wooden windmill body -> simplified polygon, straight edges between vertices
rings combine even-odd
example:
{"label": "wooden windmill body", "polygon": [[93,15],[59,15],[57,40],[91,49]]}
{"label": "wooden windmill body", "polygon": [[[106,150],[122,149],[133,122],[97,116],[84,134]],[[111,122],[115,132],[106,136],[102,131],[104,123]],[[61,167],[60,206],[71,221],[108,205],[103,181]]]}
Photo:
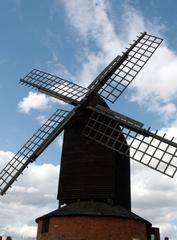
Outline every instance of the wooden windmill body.
{"label": "wooden windmill body", "polygon": [[0,173],[0,192],[2,196],[26,167],[38,157],[59,134],[64,130],[64,136],[58,192],[59,208],[54,211],[36,219],[38,226],[37,240],[76,240],[90,240],[94,239],[101,240],[120,240],[137,239],[145,240],[149,239],[152,232],[151,223],[131,212],[130,173],[130,158],[168,176],[173,177],[177,170],[177,166],[174,160],[177,156],[177,144],[163,136],[144,128],[142,123],[109,109],[106,100],[114,103],[134,79],[161,43],[162,39],[148,34],[144,31],[122,56],[117,56],[98,76],[89,86],[85,88],[58,77],[39,70],[34,69],[25,77],[20,80],[22,84],[33,87],[44,93],[73,105],[74,109],[70,112],[58,109],[26,143]]}
{"label": "wooden windmill body", "polygon": [[[94,141],[84,137],[82,131],[88,120],[88,113],[83,111],[71,121],[71,123],[65,128],[64,135],[64,141],[62,155],[60,177],[59,183],[58,198],[61,205],[77,201],[78,199],[85,200],[92,200],[104,202],[109,202],[113,204],[118,204],[123,206],[127,209],[131,210],[130,189],[130,159],[118,153],[99,144]],[[94,97],[92,105],[98,103],[107,107],[104,101],[99,97]],[[122,141],[124,138],[122,134]]]}

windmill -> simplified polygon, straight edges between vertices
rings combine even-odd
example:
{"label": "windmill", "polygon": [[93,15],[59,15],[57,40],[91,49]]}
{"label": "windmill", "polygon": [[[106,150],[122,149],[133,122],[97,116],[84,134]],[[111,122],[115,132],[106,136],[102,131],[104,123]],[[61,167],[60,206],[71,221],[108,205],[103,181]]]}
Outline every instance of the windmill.
{"label": "windmill", "polygon": [[157,171],[170,177],[175,175],[177,168],[177,145],[172,139],[168,139],[164,135],[152,131],[143,127],[143,123],[117,112],[110,110],[106,102],[114,103],[121,95],[131,83],[161,43],[162,39],[144,32],[140,34],[137,38],[121,56],[117,56],[92,82],[87,88],[83,87],[54,75],[35,69],[19,81],[24,85],[37,89],[41,92],[75,106],[70,112],[64,110],[58,109],[24,145],[3,169],[0,174],[0,194],[3,195],[28,165],[36,160],[36,159],[60,133],[64,130],[64,140],[62,156],[58,195],[60,206],[64,203],[68,205],[78,200],[95,200],[110,203],[114,205],[118,204],[129,210],[131,209],[130,188],[130,158]]}

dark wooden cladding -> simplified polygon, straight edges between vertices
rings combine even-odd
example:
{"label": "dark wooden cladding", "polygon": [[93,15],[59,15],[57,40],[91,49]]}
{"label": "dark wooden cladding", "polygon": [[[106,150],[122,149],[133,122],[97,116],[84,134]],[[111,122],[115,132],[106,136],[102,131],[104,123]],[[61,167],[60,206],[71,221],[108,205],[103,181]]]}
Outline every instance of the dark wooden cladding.
{"label": "dark wooden cladding", "polygon": [[[83,200],[93,200],[106,202],[109,201],[114,204],[118,204],[129,210],[131,209],[130,188],[130,163],[129,159],[83,136],[82,131],[88,119],[89,112],[83,111],[78,115],[77,115],[65,129],[64,134],[64,141],[62,153],[60,176],[59,182],[58,199],[61,204],[66,203],[66,204],[77,201],[78,199]],[[108,107],[100,97],[95,97],[92,101],[92,105],[96,103],[102,104],[103,106]]]}

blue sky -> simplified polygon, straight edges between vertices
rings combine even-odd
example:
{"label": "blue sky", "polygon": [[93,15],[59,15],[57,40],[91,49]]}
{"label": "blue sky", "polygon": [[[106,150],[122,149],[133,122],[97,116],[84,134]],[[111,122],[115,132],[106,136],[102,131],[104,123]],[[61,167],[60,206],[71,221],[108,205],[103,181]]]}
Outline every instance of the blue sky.
{"label": "blue sky", "polygon": [[[169,135],[177,136],[177,77],[177,24],[176,17],[177,2],[173,0],[169,1],[152,0],[148,1],[144,0],[74,0],[45,0],[41,1],[9,0],[1,0],[0,5],[0,106],[1,111],[0,138],[0,168],[2,169],[9,159],[40,126],[42,121],[58,108],[71,109],[67,105],[60,102],[55,102],[47,97],[18,84],[19,80],[34,68],[40,69],[60,76],[86,87],[108,63],[135,39],[139,32],[144,31],[156,35],[165,39],[162,45],[135,81],[115,105],[109,105],[113,109],[145,123],[145,127],[151,125],[153,129],[165,130]],[[35,237],[36,231],[35,218],[56,208],[56,188],[58,176],[62,140],[62,136],[57,139],[37,161],[34,165],[29,168],[5,197],[1,197],[0,202],[1,213],[0,218],[0,234],[10,234],[18,239],[22,236]],[[132,164],[132,189],[133,211],[144,217],[155,225],[160,226],[163,236],[167,235],[173,239],[177,239],[177,207],[175,201],[177,190],[177,182],[176,178],[172,180],[137,164]],[[27,215],[30,210],[31,216]]]}

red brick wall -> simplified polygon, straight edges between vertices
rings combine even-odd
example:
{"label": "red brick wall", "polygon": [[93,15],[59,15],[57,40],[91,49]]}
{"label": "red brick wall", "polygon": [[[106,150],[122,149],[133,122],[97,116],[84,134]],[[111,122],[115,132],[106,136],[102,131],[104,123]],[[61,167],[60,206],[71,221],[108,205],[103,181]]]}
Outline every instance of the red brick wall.
{"label": "red brick wall", "polygon": [[70,217],[66,216],[67,217],[54,217],[50,218],[49,231],[48,233],[41,233],[42,220],[39,221],[38,226],[38,233],[37,240],[147,240],[146,229],[146,225],[141,222],[137,222],[134,220],[122,219],[111,217],[105,217],[83,216],[74,216]]}

